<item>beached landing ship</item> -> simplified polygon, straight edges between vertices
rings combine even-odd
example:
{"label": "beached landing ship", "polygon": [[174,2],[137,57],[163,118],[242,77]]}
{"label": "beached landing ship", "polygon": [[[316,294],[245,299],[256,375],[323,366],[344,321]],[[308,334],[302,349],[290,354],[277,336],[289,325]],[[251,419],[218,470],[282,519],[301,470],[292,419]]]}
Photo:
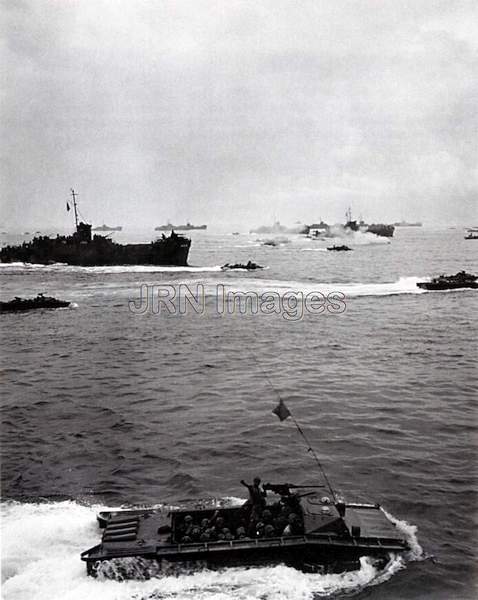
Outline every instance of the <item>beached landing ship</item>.
{"label": "beached landing ship", "polygon": [[[401,553],[409,549],[406,538],[387,517],[378,504],[368,504],[333,502],[310,489],[304,493],[295,493],[295,488],[313,488],[322,486],[296,486],[289,484],[266,484],[262,488],[278,494],[276,502],[267,504],[262,514],[264,521],[268,510],[269,521],[275,524],[284,510],[289,511],[289,527],[284,529],[258,522],[252,531],[246,527],[246,506],[228,508],[191,510],[177,509],[165,514],[156,509],[107,512],[99,513],[98,522],[104,529],[101,543],[83,552],[80,558],[87,563],[87,574],[95,576],[104,561],[125,558],[139,558],[173,562],[200,561],[210,567],[283,563],[299,569],[337,572],[358,567],[360,557],[370,556],[385,564],[389,559],[389,553]],[[224,534],[214,538],[200,539],[199,531],[203,522],[205,527],[220,523]],[[188,526],[193,532],[196,524],[198,529],[197,538],[183,535]]]}
{"label": "beached landing ship", "polygon": [[[70,236],[59,236],[52,238],[45,236],[35,237],[32,241],[16,246],[6,246],[0,249],[0,262],[20,262],[41,264],[62,263],[81,266],[132,265],[164,265],[187,266],[187,261],[191,240],[176,234],[173,230],[167,238],[163,233],[162,238],[146,244],[119,244],[109,238],[98,235],[92,236],[90,224],[78,222],[76,193],[72,190],[76,229],[75,233]],[[66,210],[70,210],[69,203]]]}
{"label": "beached landing ship", "polygon": [[41,293],[35,298],[25,299],[18,297],[16,297],[12,300],[8,302],[0,302],[0,312],[18,312],[37,309],[51,309],[68,307],[71,302],[64,301],[51,297],[46,297]]}
{"label": "beached landing ship", "polygon": [[456,274],[447,276],[445,275],[441,275],[428,282],[418,282],[417,286],[423,289],[430,290],[441,290],[460,289],[467,288],[478,289],[478,277],[472,274],[466,273],[465,271],[461,271]]}

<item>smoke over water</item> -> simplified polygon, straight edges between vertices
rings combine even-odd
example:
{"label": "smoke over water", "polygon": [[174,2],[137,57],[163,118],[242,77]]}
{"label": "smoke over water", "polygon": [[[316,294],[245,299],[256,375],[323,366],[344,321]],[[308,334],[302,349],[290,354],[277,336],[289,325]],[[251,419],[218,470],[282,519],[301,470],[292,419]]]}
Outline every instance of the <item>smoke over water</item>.
{"label": "smoke over water", "polygon": [[[105,565],[102,575],[97,580],[87,576],[85,565],[80,559],[80,552],[98,543],[100,536],[94,515],[104,507],[84,506],[72,501],[65,502],[33,504],[28,503],[8,502],[2,504],[2,577],[3,599],[8,600],[116,600],[200,600],[253,599],[311,600],[315,597],[332,597],[342,593],[353,594],[369,586],[384,582],[406,565],[400,558],[392,557],[384,570],[378,571],[368,558],[362,559],[360,569],[349,573],[324,575],[302,573],[282,565],[249,569],[235,568],[218,571],[204,570],[194,573],[190,570],[176,571],[173,575],[160,573],[156,563],[141,561],[129,561],[129,570],[135,578],[121,581],[116,580],[115,565]],[[419,548],[413,528],[408,526],[407,536],[412,547]],[[415,561],[419,556],[414,554],[410,559]]]}

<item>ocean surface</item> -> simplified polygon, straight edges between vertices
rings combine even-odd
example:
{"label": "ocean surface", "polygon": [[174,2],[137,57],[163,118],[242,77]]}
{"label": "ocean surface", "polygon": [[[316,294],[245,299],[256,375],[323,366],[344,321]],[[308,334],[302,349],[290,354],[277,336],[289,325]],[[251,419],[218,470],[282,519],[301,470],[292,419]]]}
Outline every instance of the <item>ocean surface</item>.
{"label": "ocean surface", "polygon": [[[189,268],[139,267],[88,268],[13,264],[0,266],[1,300],[43,292],[73,302],[73,308],[1,316],[2,590],[4,600],[310,600],[319,598],[469,600],[478,596],[477,547],[477,396],[476,291],[424,292],[415,286],[420,279],[461,270],[478,273],[478,242],[464,240],[461,229],[401,228],[390,241],[364,233],[347,240],[354,252],[327,252],[325,244],[289,234],[287,242],[271,248],[256,240],[273,235],[193,233]],[[234,503],[245,497],[240,479],[315,484],[323,480],[290,418],[281,423],[272,413],[279,392],[314,446],[333,485],[348,500],[379,502],[406,533],[413,550],[403,559],[394,556],[381,572],[365,558],[358,571],[334,575],[304,574],[282,565],[170,574],[151,573],[151,578],[122,581],[88,578],[79,553],[100,541],[94,514],[104,507],[159,505],[176,506],[195,498]],[[268,267],[261,271],[220,271],[221,264],[251,260]],[[249,292],[250,305],[223,304],[224,295],[231,291]],[[131,235],[126,231],[114,235],[119,241],[149,239],[148,233]]]}

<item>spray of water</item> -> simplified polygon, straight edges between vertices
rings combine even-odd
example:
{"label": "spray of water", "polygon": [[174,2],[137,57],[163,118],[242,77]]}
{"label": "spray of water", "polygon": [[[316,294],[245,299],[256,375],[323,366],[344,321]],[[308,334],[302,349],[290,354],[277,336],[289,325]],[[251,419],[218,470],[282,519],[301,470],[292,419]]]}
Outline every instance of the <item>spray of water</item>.
{"label": "spray of water", "polygon": [[[246,569],[238,567],[215,571],[206,569],[196,570],[202,565],[175,567],[164,565],[162,570],[155,561],[131,559],[105,563],[96,579],[87,576],[85,566],[80,559],[80,552],[97,543],[99,536],[95,515],[103,506],[84,506],[72,501],[40,504],[8,502],[2,504],[2,577],[3,599],[8,600],[126,600],[310,600],[319,597],[334,597],[340,594],[355,594],[368,587],[378,585],[391,578],[397,570],[405,568],[407,561],[420,559],[423,553],[416,538],[416,528],[387,514],[405,533],[412,549],[405,559],[392,556],[385,567],[380,568],[369,558],[361,558],[359,570],[339,574],[306,574],[282,565]],[[231,498],[226,503],[238,503],[241,499]]]}

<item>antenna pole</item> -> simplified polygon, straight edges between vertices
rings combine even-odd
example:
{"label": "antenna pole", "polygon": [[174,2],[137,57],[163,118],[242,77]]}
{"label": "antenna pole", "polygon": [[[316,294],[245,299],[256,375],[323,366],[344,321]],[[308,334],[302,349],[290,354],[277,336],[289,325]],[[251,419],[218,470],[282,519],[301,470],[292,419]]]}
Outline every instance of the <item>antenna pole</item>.
{"label": "antenna pole", "polygon": [[[311,453],[316,463],[319,468],[333,498],[335,503],[337,502],[337,498],[323,467],[316,453],[302,429],[288,408],[289,417],[290,416],[297,430],[302,437],[306,443],[307,447],[307,451]],[[253,354],[256,362],[268,381],[271,388],[277,396],[280,402],[282,402],[282,398],[277,390],[273,385],[266,371],[265,371],[255,355]]]}
{"label": "antenna pole", "polygon": [[78,228],[78,217],[77,210],[76,197],[78,194],[72,189],[71,188],[71,193],[73,201],[74,210],[75,220],[75,224],[77,230]]}

